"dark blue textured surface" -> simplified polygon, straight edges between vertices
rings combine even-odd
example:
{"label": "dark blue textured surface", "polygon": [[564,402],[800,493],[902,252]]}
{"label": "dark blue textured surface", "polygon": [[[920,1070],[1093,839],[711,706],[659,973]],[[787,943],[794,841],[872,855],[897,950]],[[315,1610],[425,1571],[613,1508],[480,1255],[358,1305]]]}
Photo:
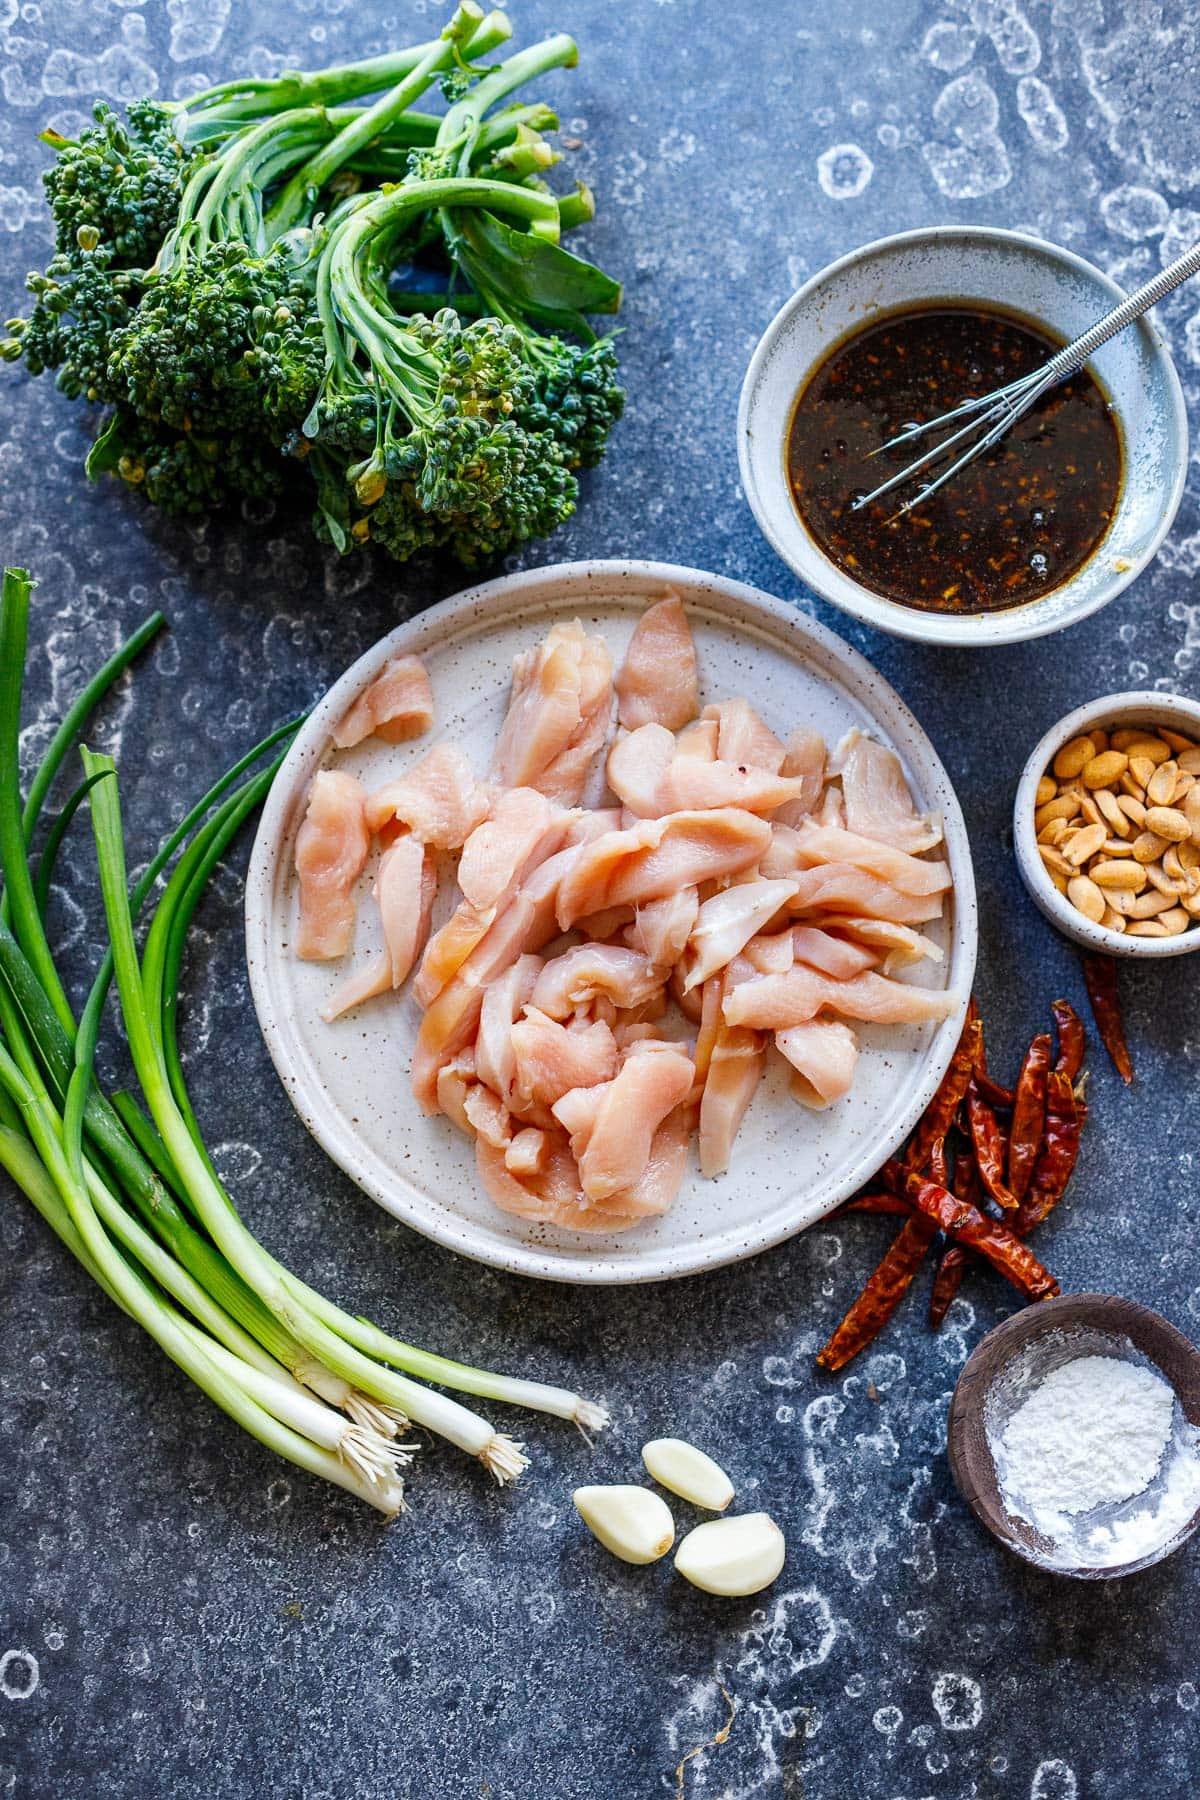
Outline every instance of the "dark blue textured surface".
{"label": "dark blue textured surface", "polygon": [[[1012,1563],[981,1534],[952,1489],[943,1454],[944,1406],[964,1355],[1013,1300],[995,1279],[974,1279],[941,1338],[926,1333],[919,1298],[848,1380],[818,1381],[811,1356],[887,1239],[880,1220],[825,1227],[735,1270],[653,1291],[573,1292],[506,1278],[455,1260],[392,1223],[329,1166],[285,1103],[261,1045],[246,993],[236,858],[203,914],[188,984],[189,1056],[202,1119],[256,1229],[321,1287],[446,1352],[604,1392],[616,1422],[593,1450],[554,1421],[528,1423],[534,1466],[516,1491],[498,1493],[449,1449],[421,1456],[408,1519],[384,1534],[357,1508],[274,1466],[117,1317],[7,1188],[0,1205],[0,1795],[231,1796],[581,1800],[674,1794],[679,1758],[723,1722],[722,1682],[738,1708],[727,1743],[688,1762],[681,1792],[711,1800],[1185,1797],[1197,1789],[1196,1550],[1126,1583],[1071,1587]],[[600,200],[592,250],[628,284],[623,347],[630,411],[577,519],[537,556],[645,555],[724,570],[812,607],[760,539],[737,488],[733,417],[742,370],[758,332],[798,281],[853,244],[908,225],[974,220],[1027,227],[1077,248],[1131,285],[1200,234],[1197,31],[1183,0],[903,0],[814,5],[519,0],[518,35],[567,26],[580,37],[581,68],[545,84]],[[155,603],[170,613],[175,633],[109,710],[103,740],[119,749],[135,853],[145,854],[176,804],[269,724],[311,697],[397,618],[461,585],[453,568],[419,572],[326,557],[294,516],[176,528],[83,476],[84,420],[48,384],[3,378],[0,551],[40,575],[30,751],[88,666]],[[1077,963],[1025,901],[1007,843],[1012,787],[1030,743],[1068,707],[1093,694],[1136,685],[1191,688],[1200,640],[1200,521],[1193,492],[1155,568],[1108,610],[1063,636],[977,658],[893,642],[818,609],[897,684],[952,769],[972,828],[984,908],[979,984],[997,1070],[1006,1071],[1058,992],[1082,999]],[[248,64],[322,63],[429,30],[440,8],[337,0],[175,0],[136,11],[107,0],[0,0],[0,295],[16,311],[23,271],[46,255],[35,130],[76,127],[92,95],[181,94]],[[1194,962],[1131,973],[1124,986],[1139,1079],[1131,1093],[1093,1056],[1093,1121],[1072,1195],[1041,1241],[1065,1287],[1120,1290],[1197,1331],[1196,1180],[1198,1021]],[[708,1602],[659,1569],[629,1571],[603,1555],[575,1522],[568,1494],[577,1480],[635,1479],[639,1443],[664,1430],[693,1436],[723,1457],[746,1504],[768,1506],[789,1534],[789,1563],[765,1604]],[[1200,399],[1200,295],[1184,289],[1160,309],[1193,410]],[[86,964],[100,931],[60,892],[55,927]]]}

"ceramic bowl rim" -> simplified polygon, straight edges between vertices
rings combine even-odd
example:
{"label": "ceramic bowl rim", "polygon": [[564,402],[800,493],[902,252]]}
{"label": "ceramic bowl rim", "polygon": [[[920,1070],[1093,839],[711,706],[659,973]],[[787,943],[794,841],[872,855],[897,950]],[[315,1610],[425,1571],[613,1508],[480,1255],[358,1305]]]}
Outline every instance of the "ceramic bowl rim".
{"label": "ceramic bowl rim", "polygon": [[[1174,474],[1158,525],[1136,557],[1120,570],[1112,569],[1093,595],[1047,617],[1047,603],[1069,591],[1079,572],[1044,598],[1007,611],[959,617],[913,609],[874,593],[838,569],[816,545],[796,513],[789,533],[778,531],[762,502],[758,472],[768,452],[754,447],[753,421],[764,372],[788,323],[815,295],[859,265],[906,247],[929,243],[979,243],[1026,258],[1049,258],[1098,286],[1117,304],[1128,296],[1109,275],[1074,251],[1027,232],[1009,228],[964,224],[915,228],[877,238],[842,255],[808,278],[781,306],[758,339],[743,379],[737,417],[739,471],[744,492],[758,526],[779,557],[818,597],[863,622],[908,640],[970,648],[1025,642],[1063,629],[1101,610],[1129,586],[1153,560],[1171,528],[1183,496],[1188,466],[1188,419],[1182,387],[1168,347],[1149,314],[1137,321],[1163,377],[1167,398],[1164,425],[1174,452]],[[796,384],[797,393],[811,371],[806,369]]]}
{"label": "ceramic bowl rim", "polygon": [[[1176,722],[1192,727],[1200,741],[1200,701],[1152,690],[1128,690],[1084,703],[1063,717],[1042,736],[1026,761],[1015,793],[1013,813],[1013,844],[1021,876],[1034,903],[1057,929],[1087,949],[1130,959],[1156,959],[1185,955],[1200,949],[1200,923],[1173,938],[1132,938],[1086,919],[1052,884],[1038,851],[1034,826],[1034,796],[1038,780],[1061,747],[1092,725],[1119,724],[1122,714],[1151,724]],[[1154,720],[1154,713],[1167,716]]]}

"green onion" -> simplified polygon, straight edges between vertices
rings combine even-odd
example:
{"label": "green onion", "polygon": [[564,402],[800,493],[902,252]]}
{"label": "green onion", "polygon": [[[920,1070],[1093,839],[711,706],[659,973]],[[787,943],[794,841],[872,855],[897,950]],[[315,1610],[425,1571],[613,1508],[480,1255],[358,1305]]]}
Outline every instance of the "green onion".
{"label": "green onion", "polygon": [[[46,835],[35,882],[27,852],[53,778],[98,702],[162,623],[156,617],[131,638],[90,682],[56,733],[22,807],[17,768],[19,713],[31,584],[25,571],[8,570],[0,600],[0,1033],[0,1164],[91,1276],[223,1410],[277,1454],[361,1497],[390,1518],[403,1508],[401,1469],[412,1453],[394,1439],[412,1421],[474,1454],[500,1483],[514,1479],[527,1463],[522,1447],[457,1401],[415,1379],[573,1419],[585,1431],[607,1422],[605,1410],[569,1391],[477,1370],[418,1349],[345,1312],[298,1278],[256,1241],[214,1168],[188,1094],[178,1043],[178,991],[190,922],[215,867],[268,790],[279,760],[248,774],[297,724],[283,725],[233,766],[172,831],[130,893],[127,882],[117,771],[112,759],[82,750],[84,776]],[[86,800],[91,814],[109,945],[76,1025],[44,928],[43,911],[57,853],[74,816]],[[145,1110],[130,1092],[107,1099],[96,1082],[93,1063],[113,974]],[[172,861],[138,956],[134,921]]]}

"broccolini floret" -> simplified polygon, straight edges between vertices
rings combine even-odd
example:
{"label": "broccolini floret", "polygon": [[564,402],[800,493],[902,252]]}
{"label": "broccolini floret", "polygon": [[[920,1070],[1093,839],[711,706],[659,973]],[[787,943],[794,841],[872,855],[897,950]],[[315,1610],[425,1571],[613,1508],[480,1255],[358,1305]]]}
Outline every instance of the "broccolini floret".
{"label": "broccolini floret", "polygon": [[[28,278],[34,304],[29,319],[10,321],[0,354],[37,374],[52,369],[64,393],[112,409],[91,451],[89,474],[112,473],[164,510],[190,515],[312,482],[318,536],[346,552],[371,544],[399,559],[441,549],[473,567],[555,529],[575,510],[579,471],[600,461],[623,403],[611,338],[597,338],[586,315],[616,310],[621,290],[606,274],[561,248],[559,236],[592,216],[589,191],[556,198],[543,177],[560,158],[543,134],[558,123],[548,106],[511,99],[528,80],[576,61],[573,41],[557,35],[490,68],[482,62],[511,32],[505,16],[460,0],[443,32],[429,43],[331,70],[232,80],[180,104],[133,103],[122,118],[102,103],[77,141],[47,136],[58,158],[45,183],[55,229],[55,253],[45,271]],[[415,105],[439,84],[449,105],[440,119]]]}

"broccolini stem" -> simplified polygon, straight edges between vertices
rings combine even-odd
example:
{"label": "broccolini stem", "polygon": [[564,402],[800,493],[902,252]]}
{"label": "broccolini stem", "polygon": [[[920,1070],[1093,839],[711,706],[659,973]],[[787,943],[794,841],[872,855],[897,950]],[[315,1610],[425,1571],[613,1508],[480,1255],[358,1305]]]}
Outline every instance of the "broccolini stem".
{"label": "broccolini stem", "polygon": [[504,97],[538,75],[558,67],[573,67],[579,61],[575,41],[565,34],[557,34],[508,59],[478,82],[463,98],[446,111],[437,140],[440,147],[459,149],[458,173],[463,176],[468,170],[485,114]]}
{"label": "broccolini stem", "polygon": [[[169,103],[165,109],[179,118],[182,138],[187,142],[190,125],[218,115],[228,122],[255,119],[301,106],[327,106],[346,102],[393,86],[412,71],[433,46],[427,42],[357,62],[312,72],[289,71],[274,79],[240,79],[214,85],[180,103]],[[487,55],[509,36],[508,30],[497,31],[493,18],[487,18],[462,50],[468,61]]]}
{"label": "broccolini stem", "polygon": [[[456,56],[484,22],[482,12],[473,0],[461,0],[440,38],[404,80],[340,132],[293,175],[268,212],[266,225],[274,238],[292,228],[311,206],[314,198],[348,159],[362,151],[425,92],[439,73],[454,64]],[[494,12],[488,21],[507,35],[511,29],[504,13]]]}

